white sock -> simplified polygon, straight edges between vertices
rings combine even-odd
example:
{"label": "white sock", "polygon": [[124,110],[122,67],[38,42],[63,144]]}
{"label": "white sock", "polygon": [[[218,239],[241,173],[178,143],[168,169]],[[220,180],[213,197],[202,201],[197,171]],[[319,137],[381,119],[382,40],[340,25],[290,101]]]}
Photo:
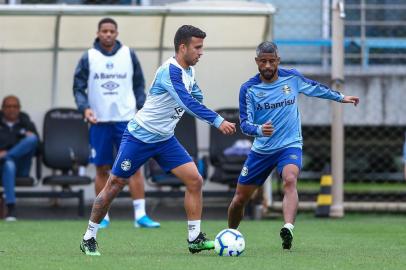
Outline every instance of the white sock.
{"label": "white sock", "polygon": [[104,218],[105,220],[110,221],[109,215],[107,212]]}
{"label": "white sock", "polygon": [[99,224],[93,222],[89,220],[89,224],[88,225],[87,230],[83,238],[84,240],[88,240],[93,237],[96,239],[97,232],[99,228]]}
{"label": "white sock", "polygon": [[195,240],[199,234],[200,232],[200,228],[201,220],[194,220],[192,221],[188,221],[188,240],[191,241]]}
{"label": "white sock", "polygon": [[146,215],[145,208],[145,199],[135,199],[137,200],[133,200],[134,212],[135,219],[138,220],[144,216]]}
{"label": "white sock", "polygon": [[294,228],[294,225],[290,223],[287,223],[282,227],[290,229],[292,232]]}

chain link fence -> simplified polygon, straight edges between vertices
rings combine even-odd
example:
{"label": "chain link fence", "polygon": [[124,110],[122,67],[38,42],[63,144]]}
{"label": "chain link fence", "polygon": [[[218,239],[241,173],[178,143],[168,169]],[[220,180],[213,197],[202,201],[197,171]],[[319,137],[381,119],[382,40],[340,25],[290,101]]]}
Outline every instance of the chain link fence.
{"label": "chain link fence", "polygon": [[[406,198],[406,183],[404,179],[404,159],[403,146],[405,141],[406,119],[405,103],[406,79],[405,59],[406,55],[406,2],[401,0],[345,0],[345,93],[360,96],[362,102],[356,109],[345,106],[344,111],[345,137],[345,168],[344,177],[345,201],[367,201],[404,202]],[[279,47],[283,66],[296,68],[307,76],[329,85],[331,68],[331,9],[332,1],[310,1],[276,0],[272,2],[278,10],[275,16],[275,40]],[[301,197],[309,196],[313,200],[318,190],[318,182],[322,174],[331,172],[331,111],[328,102],[301,97],[300,101],[302,114],[304,145],[303,170],[299,186]]]}

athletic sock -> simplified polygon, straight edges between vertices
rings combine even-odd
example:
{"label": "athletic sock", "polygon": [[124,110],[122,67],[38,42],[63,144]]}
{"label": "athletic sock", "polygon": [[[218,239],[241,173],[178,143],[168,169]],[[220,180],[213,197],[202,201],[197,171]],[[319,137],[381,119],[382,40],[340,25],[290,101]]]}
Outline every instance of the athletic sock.
{"label": "athletic sock", "polygon": [[139,220],[141,218],[146,215],[145,206],[145,199],[135,199],[137,200],[133,200],[134,212],[134,214],[135,220]]}
{"label": "athletic sock", "polygon": [[282,227],[287,228],[292,231],[293,231],[294,227],[294,225],[290,223],[287,223]]}
{"label": "athletic sock", "polygon": [[188,238],[189,242],[190,242],[196,239],[200,232],[200,228],[201,220],[194,220],[192,221],[188,221]]}
{"label": "athletic sock", "polygon": [[83,238],[84,240],[88,240],[93,237],[94,238],[96,239],[97,232],[99,228],[99,224],[93,222],[89,220],[89,222],[87,230]]}

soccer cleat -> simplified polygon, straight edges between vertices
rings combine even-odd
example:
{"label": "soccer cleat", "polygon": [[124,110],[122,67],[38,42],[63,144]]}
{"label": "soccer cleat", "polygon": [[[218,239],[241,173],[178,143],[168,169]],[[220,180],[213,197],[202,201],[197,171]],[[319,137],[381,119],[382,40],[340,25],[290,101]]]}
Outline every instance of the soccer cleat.
{"label": "soccer cleat", "polygon": [[110,221],[106,219],[103,219],[99,225],[99,229],[104,229],[108,227],[109,227],[110,223]]}
{"label": "soccer cleat", "polygon": [[99,251],[98,250],[98,246],[97,242],[93,236],[91,239],[85,240],[83,239],[80,245],[80,247],[81,251],[87,255],[92,256],[99,256],[101,255]]}
{"label": "soccer cleat", "polygon": [[200,232],[196,239],[192,241],[187,241],[189,250],[192,254],[195,253],[197,253],[203,250],[209,250],[214,249],[214,241],[209,241],[211,240],[207,239],[205,233],[201,232]]}
{"label": "soccer cleat", "polygon": [[7,213],[5,217],[5,221],[11,221],[9,222],[17,221],[16,214],[15,205],[13,204],[8,204],[7,207]]}
{"label": "soccer cleat", "polygon": [[143,228],[158,228],[160,227],[160,223],[156,222],[146,215],[143,216],[143,217],[139,219],[134,221],[134,226],[138,228],[140,227]]}
{"label": "soccer cleat", "polygon": [[282,248],[288,250],[290,250],[292,246],[293,236],[293,231],[287,228],[283,227],[280,231],[280,236],[282,240]]}

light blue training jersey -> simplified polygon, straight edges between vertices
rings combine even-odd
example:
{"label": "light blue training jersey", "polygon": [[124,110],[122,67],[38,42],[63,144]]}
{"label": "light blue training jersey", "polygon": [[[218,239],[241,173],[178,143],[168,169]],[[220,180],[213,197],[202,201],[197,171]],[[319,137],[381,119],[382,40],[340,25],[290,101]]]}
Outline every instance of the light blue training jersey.
{"label": "light blue training jersey", "polygon": [[[256,136],[251,150],[261,154],[272,154],[282,149],[289,147],[293,147],[302,148],[303,141],[301,131],[301,118],[298,106],[298,94],[302,93],[308,96],[323,98],[341,102],[344,97],[344,95],[325,86],[315,81],[306,78],[294,69],[290,70],[278,68],[278,79],[271,83],[264,83],[260,78],[260,73],[250,79],[241,86],[239,98],[240,112],[240,121],[242,132],[247,135]],[[262,135],[262,125],[270,121],[274,128],[274,133],[269,138]]]}
{"label": "light blue training jersey", "polygon": [[133,120],[129,122],[128,129],[131,134],[138,139],[146,143],[152,143],[167,140],[173,136],[176,125],[185,111],[194,116],[218,128],[225,119],[203,105],[203,95],[195,80],[195,72],[193,66],[186,69],[182,68],[177,62],[175,58],[171,57],[157,70],[156,74],[147,96],[146,101],[142,109],[137,112]]}

